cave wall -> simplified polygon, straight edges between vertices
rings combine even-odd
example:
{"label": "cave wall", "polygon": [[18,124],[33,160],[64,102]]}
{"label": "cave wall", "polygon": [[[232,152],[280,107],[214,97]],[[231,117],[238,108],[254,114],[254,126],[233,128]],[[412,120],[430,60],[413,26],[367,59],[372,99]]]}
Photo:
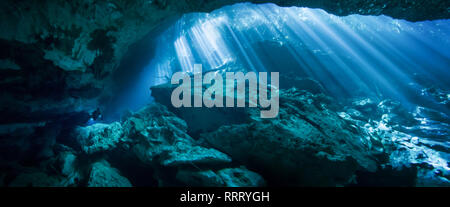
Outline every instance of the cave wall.
{"label": "cave wall", "polygon": [[[131,44],[135,43],[157,27],[165,20],[177,17],[188,12],[208,12],[223,6],[246,1],[242,0],[142,0],[83,0],[71,1],[49,0],[30,0],[26,1],[4,0],[0,2],[0,61],[0,112],[3,116],[1,123],[18,122],[36,122],[69,114],[94,110],[99,103],[105,103],[114,95],[109,88],[115,83],[111,77]],[[375,0],[344,0],[340,1],[328,0],[252,0],[249,2],[260,3],[272,2],[282,6],[300,6],[320,8],[337,15],[359,14],[368,15],[379,15],[383,14],[412,21],[443,19],[449,18],[450,0],[399,0],[395,1]]]}

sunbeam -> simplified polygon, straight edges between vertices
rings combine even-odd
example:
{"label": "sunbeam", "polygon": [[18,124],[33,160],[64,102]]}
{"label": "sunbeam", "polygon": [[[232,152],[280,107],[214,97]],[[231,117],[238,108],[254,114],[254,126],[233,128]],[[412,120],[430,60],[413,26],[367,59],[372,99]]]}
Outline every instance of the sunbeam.
{"label": "sunbeam", "polygon": [[[394,97],[408,104],[418,98],[407,93],[414,86],[421,85],[415,81],[413,74],[429,78],[447,87],[448,73],[440,74],[449,68],[449,24],[441,21],[412,23],[383,16],[367,16],[353,15],[345,17],[334,16],[318,9],[298,8],[281,8],[271,4],[256,5],[248,4],[242,4],[223,8],[208,14],[194,14],[182,16],[177,25],[169,29],[162,35],[156,48],[157,54],[165,54],[151,59],[148,75],[142,79],[154,78],[145,88],[168,81],[167,77],[177,71],[191,72],[194,64],[203,64],[203,70],[213,70],[238,64],[250,71],[287,71],[286,69],[267,64],[267,59],[276,57],[281,66],[283,61],[294,61],[299,66],[291,71],[319,80],[331,96],[354,96],[364,94],[374,94],[387,97]],[[268,43],[274,43],[289,52],[290,60],[280,54],[273,53],[269,48],[265,49],[267,57],[261,56],[258,44],[264,48]],[[424,38],[425,33],[430,34]]]}
{"label": "sunbeam", "polygon": [[[0,35],[0,109],[2,116],[0,127],[0,187],[177,187],[173,190],[164,191],[170,198],[160,198],[163,202],[184,205],[258,203],[269,206],[276,200],[280,200],[277,188],[229,191],[220,187],[355,187],[363,186],[450,187],[450,0],[351,0],[345,1],[323,0],[259,0],[255,1],[239,0],[123,0],[29,1],[1,0],[0,7],[2,17]],[[193,187],[219,187],[213,192],[202,188],[200,193]],[[290,188],[288,196],[301,194]],[[187,187],[183,194],[178,187]]]}

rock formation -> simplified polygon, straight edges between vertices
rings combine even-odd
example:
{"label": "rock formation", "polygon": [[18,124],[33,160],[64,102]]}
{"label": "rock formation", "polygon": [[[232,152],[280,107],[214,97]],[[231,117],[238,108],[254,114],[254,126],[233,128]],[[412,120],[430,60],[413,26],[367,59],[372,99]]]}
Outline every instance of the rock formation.
{"label": "rock formation", "polygon": [[[126,83],[125,79],[141,72],[121,64],[133,54],[136,44],[152,44],[152,38],[181,15],[191,12],[206,12],[243,1],[203,0],[80,0],[76,1],[38,0],[23,1],[5,0],[0,2],[0,89],[0,114],[0,186],[92,186],[103,187],[122,186],[272,186],[277,185],[316,186],[383,185],[426,186],[448,186],[450,177],[448,163],[448,143],[409,135],[413,133],[441,140],[447,139],[449,118],[446,114],[426,107],[417,107],[412,113],[397,102],[372,96],[349,100],[344,104],[326,95],[323,88],[316,80],[292,76],[281,77],[280,114],[277,119],[261,120],[257,109],[174,109],[168,101],[172,85],[158,85],[151,90],[156,102],[111,123],[97,123],[86,126],[92,112],[100,106],[110,103],[112,98]],[[374,0],[347,0],[343,1],[323,0],[252,0],[244,2],[263,3],[275,3],[281,6],[302,6],[322,9],[337,15],[361,14],[366,15],[384,15],[413,21],[449,19],[450,2],[445,0],[402,0],[396,1]],[[449,107],[449,92],[442,89],[430,87],[422,91],[443,107]]]}

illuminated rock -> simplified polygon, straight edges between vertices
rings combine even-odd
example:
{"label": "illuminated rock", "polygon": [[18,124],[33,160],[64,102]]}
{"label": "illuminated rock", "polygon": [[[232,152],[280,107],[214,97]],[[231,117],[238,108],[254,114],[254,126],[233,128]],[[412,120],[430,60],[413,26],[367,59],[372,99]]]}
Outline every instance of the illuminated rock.
{"label": "illuminated rock", "polygon": [[[203,138],[210,144],[226,153],[262,174],[268,181],[281,185],[324,186],[333,186],[346,185],[354,182],[357,170],[363,170],[373,172],[378,168],[375,159],[366,145],[360,141],[363,137],[345,121],[328,107],[332,104],[322,95],[313,95],[304,91],[292,90],[280,92],[280,114],[278,118],[265,120],[253,117],[253,121],[247,124],[222,126],[216,132],[202,134]],[[324,169],[333,169],[332,171]]]}
{"label": "illuminated rock", "polygon": [[88,154],[92,154],[98,152],[107,151],[115,148],[118,144],[127,140],[123,135],[123,132],[121,124],[117,122],[110,124],[95,124],[90,126],[77,128],[74,133],[77,139],[77,141],[80,143],[82,151]]}

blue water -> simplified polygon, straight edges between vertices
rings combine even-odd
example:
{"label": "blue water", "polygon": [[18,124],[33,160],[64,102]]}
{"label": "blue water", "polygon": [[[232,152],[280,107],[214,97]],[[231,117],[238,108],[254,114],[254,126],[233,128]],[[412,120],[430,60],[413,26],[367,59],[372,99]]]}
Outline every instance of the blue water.
{"label": "blue water", "polygon": [[[323,10],[296,7],[284,8],[271,4],[256,5],[252,4],[238,4],[219,9],[210,13],[198,13],[186,14],[158,37],[153,59],[149,60],[134,88],[127,95],[126,107],[136,109],[150,101],[149,87],[167,82],[173,73],[179,71],[192,72],[193,64],[202,64],[204,71],[238,66],[255,71],[274,71],[287,74],[292,73],[318,80],[332,96],[341,97],[373,95],[385,98],[394,98],[406,104],[423,104],[434,105],[435,99],[421,95],[423,89],[431,84],[436,85],[445,90],[449,90],[450,66],[450,20],[427,21],[414,23],[385,16],[369,16],[353,15],[341,17],[329,14]],[[441,108],[439,110],[448,112],[448,108]],[[434,107],[440,107],[438,103]]]}
{"label": "blue water", "polygon": [[[450,20],[441,20],[418,22],[410,22],[385,16],[369,16],[353,15],[341,17],[330,14],[320,9],[301,8],[295,7],[284,8],[271,4],[253,4],[246,3],[224,7],[209,13],[191,13],[183,16],[155,39],[154,55],[142,71],[135,83],[122,99],[122,105],[118,110],[130,109],[136,110],[152,101],[149,87],[169,82],[173,73],[180,71],[192,73],[195,64],[202,64],[203,71],[219,69],[280,72],[280,76],[294,76],[310,78],[316,80],[323,86],[326,94],[338,102],[352,106],[347,101],[366,98],[375,99],[375,104],[382,104],[387,99],[398,101],[419,124],[404,126],[400,122],[398,126],[388,126],[381,116],[374,120],[365,120],[369,133],[380,133],[391,131],[394,139],[420,140],[420,143],[412,145],[407,141],[401,145],[407,146],[413,151],[419,149],[428,153],[427,163],[449,172],[450,148],[449,129],[450,117]],[[342,108],[335,112],[342,114],[346,109]],[[411,157],[410,163],[416,163],[415,157]],[[382,115],[389,118],[390,112]],[[406,116],[399,121],[407,120]]]}

